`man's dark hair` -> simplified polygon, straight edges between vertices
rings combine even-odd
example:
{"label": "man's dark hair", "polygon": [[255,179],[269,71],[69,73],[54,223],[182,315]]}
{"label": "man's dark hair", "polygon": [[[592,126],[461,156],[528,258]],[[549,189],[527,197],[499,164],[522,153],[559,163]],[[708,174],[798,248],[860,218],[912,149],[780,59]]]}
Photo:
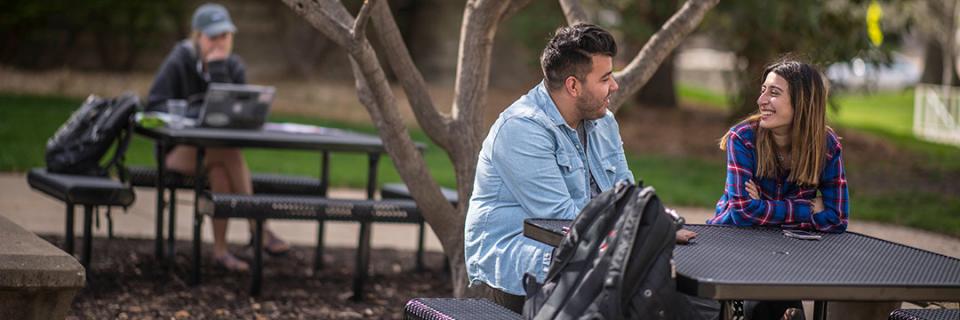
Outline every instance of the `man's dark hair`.
{"label": "man's dark hair", "polygon": [[617,45],[612,35],[604,29],[592,24],[577,24],[577,25],[558,28],[554,35],[545,48],[541,56],[541,64],[546,84],[552,91],[562,87],[566,77],[573,76],[581,81],[585,81],[586,74],[592,69],[592,55],[600,54],[612,57],[617,54]]}

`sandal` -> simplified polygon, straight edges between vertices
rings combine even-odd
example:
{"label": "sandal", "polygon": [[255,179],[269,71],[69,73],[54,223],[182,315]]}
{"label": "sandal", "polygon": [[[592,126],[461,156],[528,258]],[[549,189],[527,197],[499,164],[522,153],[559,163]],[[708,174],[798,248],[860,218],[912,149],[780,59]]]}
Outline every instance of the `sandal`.
{"label": "sandal", "polygon": [[785,312],[782,317],[783,320],[800,320],[804,319],[804,315],[803,311],[797,308],[789,308],[785,310]]}
{"label": "sandal", "polygon": [[[268,255],[276,257],[285,255],[291,250],[288,243],[278,238],[273,232],[268,230],[264,230],[263,233],[264,239],[264,243],[262,248]],[[250,247],[253,247],[253,237],[251,237]]]}
{"label": "sandal", "polygon": [[231,254],[228,253],[223,255],[214,257],[214,262],[215,266],[220,267],[232,272],[249,272],[249,265],[244,261],[237,258]]}

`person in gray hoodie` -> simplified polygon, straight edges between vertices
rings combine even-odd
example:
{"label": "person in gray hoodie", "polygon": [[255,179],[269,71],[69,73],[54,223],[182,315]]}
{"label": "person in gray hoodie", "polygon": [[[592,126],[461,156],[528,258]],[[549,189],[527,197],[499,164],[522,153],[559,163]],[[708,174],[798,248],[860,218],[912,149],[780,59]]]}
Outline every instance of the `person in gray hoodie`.
{"label": "person in gray hoodie", "polygon": [[[232,52],[234,34],[237,30],[226,9],[223,5],[207,3],[199,6],[193,14],[191,38],[178,42],[160,67],[147,98],[147,110],[165,112],[168,100],[185,100],[188,104],[186,117],[198,118],[209,83],[231,83],[242,84],[246,82],[244,65],[240,58]],[[205,167],[211,190],[218,193],[252,194],[252,184],[249,169],[240,150],[233,148],[210,148],[206,150]],[[230,271],[248,271],[250,266],[246,262],[235,257],[228,250],[226,242],[227,219],[213,219],[214,248],[213,252],[214,262]],[[196,148],[187,146],[176,146],[166,155],[165,164],[169,169],[187,175],[195,175]],[[285,254],[290,246],[265,226],[263,249],[271,255]]]}

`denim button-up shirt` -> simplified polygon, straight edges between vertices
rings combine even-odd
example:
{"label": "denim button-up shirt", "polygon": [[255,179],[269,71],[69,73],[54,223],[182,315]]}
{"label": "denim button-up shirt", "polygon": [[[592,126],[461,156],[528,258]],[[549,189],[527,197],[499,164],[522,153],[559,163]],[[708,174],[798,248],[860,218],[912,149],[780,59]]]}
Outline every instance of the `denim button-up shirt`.
{"label": "denim button-up shirt", "polygon": [[523,295],[522,278],[525,273],[534,274],[540,282],[544,280],[553,247],[522,236],[523,221],[528,218],[546,218],[573,219],[590,200],[590,174],[594,178],[601,191],[610,190],[618,181],[627,180],[633,183],[633,175],[627,167],[618,126],[611,112],[599,119],[584,121],[588,149],[584,148],[575,130],[565,122],[542,82],[515,102],[501,114],[491,128],[479,154],[474,187],[465,223],[465,254],[467,271],[471,284],[480,282],[514,295]]}

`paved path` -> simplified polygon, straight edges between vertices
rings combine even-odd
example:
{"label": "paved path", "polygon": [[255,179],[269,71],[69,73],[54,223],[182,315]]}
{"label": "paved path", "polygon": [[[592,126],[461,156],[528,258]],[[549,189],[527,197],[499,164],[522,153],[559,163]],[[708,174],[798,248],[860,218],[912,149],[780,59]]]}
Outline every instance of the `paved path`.
{"label": "paved path", "polygon": [[[62,203],[30,189],[22,173],[0,173],[0,214],[31,231],[42,234],[63,234],[65,221]],[[960,258],[960,239],[916,229],[865,221],[851,220],[849,230],[954,257]],[[116,209],[113,215],[115,236],[153,239],[155,224],[155,191],[151,188],[137,188],[136,192],[137,200],[126,213]],[[372,247],[411,250],[416,248],[416,227],[411,225],[373,224]],[[272,221],[272,228],[294,244],[311,246],[315,244],[316,228],[314,223],[290,221]],[[340,222],[328,222],[325,241],[330,246],[355,247],[359,228],[356,223]],[[177,238],[187,240],[191,238],[192,221],[190,217],[193,199],[192,192],[182,190],[178,195],[178,204]],[[245,222],[234,220],[228,233],[228,242],[241,244],[249,242],[249,233],[244,229]],[[702,223],[712,215],[712,210],[697,208],[677,208],[689,223]],[[330,192],[333,197],[363,199],[363,190],[335,189]],[[428,250],[441,251],[439,242],[430,231],[426,240]],[[210,242],[212,234],[207,222],[203,231],[204,240]],[[105,221],[102,221],[100,230],[95,230],[96,236],[106,237]],[[76,223],[77,236],[81,234],[82,223]]]}
{"label": "paved path", "polygon": [[[24,228],[39,234],[52,234],[63,235],[65,228],[65,207],[61,202],[29,188],[24,173],[0,173],[0,215],[7,217]],[[155,232],[155,217],[156,193],[154,188],[135,188],[136,200],[126,212],[116,207],[112,212],[115,236],[153,239]],[[417,230],[415,225],[375,223],[372,229],[372,246],[376,248],[390,248],[415,251]],[[303,221],[272,221],[268,223],[274,231],[292,243],[299,245],[314,246],[316,242],[316,224]],[[356,247],[359,228],[358,223],[342,222],[327,222],[325,240],[328,246],[345,247]],[[192,240],[193,191],[182,190],[178,192],[176,238],[183,240]],[[250,235],[246,228],[246,222],[235,219],[230,222],[227,237],[229,243],[248,244]],[[333,197],[365,199],[365,190],[334,189],[330,192]],[[429,232],[426,240],[427,250],[442,251],[441,246],[433,233]],[[77,236],[82,236],[82,207],[76,207],[75,231]],[[212,242],[212,232],[209,221],[204,226],[202,235],[205,242]],[[107,237],[106,220],[101,218],[101,227],[94,231],[96,237]]]}

